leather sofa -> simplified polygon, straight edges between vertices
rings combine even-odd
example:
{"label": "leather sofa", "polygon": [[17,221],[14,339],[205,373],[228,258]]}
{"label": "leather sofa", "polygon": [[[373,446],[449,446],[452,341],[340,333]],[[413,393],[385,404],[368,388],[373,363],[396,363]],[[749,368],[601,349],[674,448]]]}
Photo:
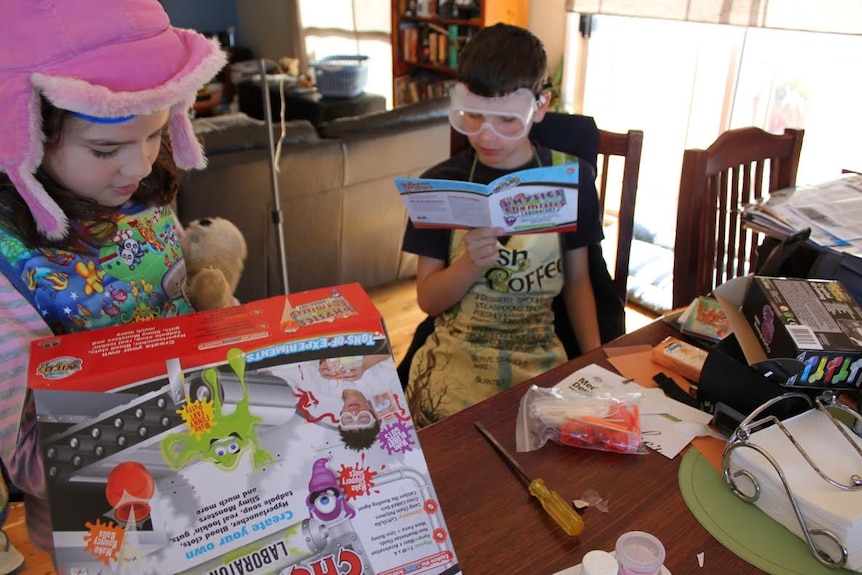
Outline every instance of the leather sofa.
{"label": "leather sofa", "polygon": [[[415,276],[415,257],[401,252],[403,230],[408,218],[392,178],[413,177],[449,156],[448,100],[440,99],[359,117],[337,119],[315,128],[304,119],[287,123],[276,177],[289,292],[356,282],[368,289]],[[283,293],[278,232],[279,217],[272,191],[268,141],[265,125],[252,121],[212,128],[206,121],[199,131],[209,161],[207,169],[184,175],[176,203],[180,220],[185,223],[197,218],[218,216],[230,219],[243,231],[250,253],[236,294],[240,301],[250,301]],[[275,139],[281,133],[281,126],[274,126]]]}

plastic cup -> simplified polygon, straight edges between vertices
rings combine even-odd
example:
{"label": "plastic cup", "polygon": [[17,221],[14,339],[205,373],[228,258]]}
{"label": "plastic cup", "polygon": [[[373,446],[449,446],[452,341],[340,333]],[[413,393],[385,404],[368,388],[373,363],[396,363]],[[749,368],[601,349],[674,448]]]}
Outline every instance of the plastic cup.
{"label": "plastic cup", "polygon": [[617,561],[612,554],[601,550],[593,550],[584,555],[581,565],[583,575],[618,575],[619,566]]}
{"label": "plastic cup", "polygon": [[620,565],[620,575],[658,575],[664,562],[665,556],[665,550],[663,544],[653,535],[639,531],[632,531],[623,534],[617,540],[615,549],[616,558]]}

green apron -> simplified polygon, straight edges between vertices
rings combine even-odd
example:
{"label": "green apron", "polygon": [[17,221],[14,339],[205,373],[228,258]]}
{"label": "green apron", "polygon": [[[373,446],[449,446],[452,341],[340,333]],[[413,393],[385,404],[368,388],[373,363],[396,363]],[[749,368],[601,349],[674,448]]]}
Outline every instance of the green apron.
{"label": "green apron", "polygon": [[[505,245],[497,241],[498,259],[477,281],[458,304],[435,319],[435,330],[412,359],[407,393],[414,419],[420,426],[435,422],[542,373],[566,360],[565,351],[553,328],[552,299],[562,291],[564,284],[561,241],[558,233],[512,235]],[[449,262],[454,261],[465,253],[464,237],[467,230],[454,230],[449,249]],[[555,153],[554,164],[559,162]]]}

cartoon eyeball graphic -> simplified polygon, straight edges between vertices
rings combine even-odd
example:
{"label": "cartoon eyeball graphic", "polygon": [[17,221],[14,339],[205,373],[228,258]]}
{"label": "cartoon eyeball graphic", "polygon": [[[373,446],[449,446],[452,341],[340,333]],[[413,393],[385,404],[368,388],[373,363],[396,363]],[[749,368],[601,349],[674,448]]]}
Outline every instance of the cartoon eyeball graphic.
{"label": "cartoon eyeball graphic", "polygon": [[237,442],[232,442],[227,445],[215,447],[215,454],[219,457],[223,457],[229,454],[235,454],[239,452],[240,448]]}
{"label": "cartoon eyeball graphic", "polygon": [[338,506],[339,493],[334,489],[327,489],[327,490],[318,494],[313,503],[314,506],[317,511],[324,515],[329,514],[336,510]]}

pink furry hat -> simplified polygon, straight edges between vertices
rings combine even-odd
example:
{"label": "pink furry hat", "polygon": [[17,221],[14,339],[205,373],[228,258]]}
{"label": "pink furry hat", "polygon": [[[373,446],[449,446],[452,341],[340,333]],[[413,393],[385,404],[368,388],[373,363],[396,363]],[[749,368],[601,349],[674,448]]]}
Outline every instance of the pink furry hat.
{"label": "pink furry hat", "polygon": [[202,149],[194,134],[188,114],[198,89],[209,81],[225,65],[226,57],[218,44],[193,31],[172,27],[166,14],[157,0],[1,0],[0,21],[5,22],[0,39],[0,107],[4,118],[0,126],[0,171],[6,172],[32,213],[40,231],[50,240],[66,237],[68,224],[66,216],[34,176],[44,157],[40,94],[58,108],[97,118],[116,119],[170,108],[169,127],[175,161],[180,168],[203,168],[206,164]]}

